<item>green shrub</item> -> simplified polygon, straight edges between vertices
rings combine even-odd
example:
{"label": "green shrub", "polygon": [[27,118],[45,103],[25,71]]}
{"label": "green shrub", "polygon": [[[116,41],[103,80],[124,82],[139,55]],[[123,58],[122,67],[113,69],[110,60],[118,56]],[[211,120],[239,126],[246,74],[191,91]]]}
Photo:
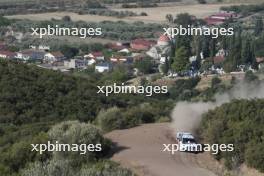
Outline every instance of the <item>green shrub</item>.
{"label": "green shrub", "polygon": [[98,120],[99,125],[103,131],[108,132],[115,129],[122,129],[124,124],[124,120],[122,116],[121,110],[119,108],[115,107],[105,110],[101,110],[98,115],[97,118],[97,122]]}
{"label": "green shrub", "polygon": [[76,174],[71,167],[68,160],[56,160],[54,159],[43,163],[39,162],[31,163],[27,168],[22,170],[21,172],[21,176],[76,176]]}
{"label": "green shrub", "polygon": [[264,142],[259,142],[261,143],[254,143],[248,146],[247,147],[245,154],[245,158],[246,162],[250,167],[257,168],[262,172],[264,172],[264,164],[263,166],[264,160]]}
{"label": "green shrub", "polygon": [[264,157],[263,148],[264,147],[263,140],[264,130],[263,126],[264,120],[264,99],[243,100],[234,100],[230,103],[223,104],[223,105],[215,109],[210,111],[204,115],[199,131],[201,132],[201,136],[208,142],[212,144],[214,143],[219,144],[234,144],[234,152],[220,152],[216,159],[225,159],[225,165],[230,169],[234,169],[238,168],[241,163],[245,162],[247,165],[255,168],[262,172],[263,172],[263,155]]}
{"label": "green shrub", "polygon": [[93,161],[96,161],[97,159],[102,157],[107,154],[110,148],[109,141],[105,139],[104,138],[96,127],[90,124],[82,123],[81,123],[77,121],[67,121],[56,125],[51,128],[48,133],[54,144],[57,141],[62,144],[85,144],[87,145],[92,144],[96,145],[97,144],[101,144],[102,151],[96,151],[92,152],[88,151],[87,150],[85,154],[81,154],[80,155],[81,151],[74,152],[70,151],[62,152],[58,151],[53,153],[53,157],[60,159],[67,159],[73,162],[74,165],[78,165],[82,163]]}
{"label": "green shrub", "polygon": [[91,167],[83,167],[80,172],[80,175],[78,176],[99,176],[97,175],[104,176],[134,176],[134,175],[130,170],[121,168],[118,164],[108,161],[101,161]]}
{"label": "green shrub", "polygon": [[173,86],[169,89],[169,93],[171,98],[174,98],[178,100],[189,100],[193,97],[199,94],[198,93],[195,89],[194,91],[194,89],[199,82],[201,78],[197,77],[196,78],[184,79],[177,80]]}

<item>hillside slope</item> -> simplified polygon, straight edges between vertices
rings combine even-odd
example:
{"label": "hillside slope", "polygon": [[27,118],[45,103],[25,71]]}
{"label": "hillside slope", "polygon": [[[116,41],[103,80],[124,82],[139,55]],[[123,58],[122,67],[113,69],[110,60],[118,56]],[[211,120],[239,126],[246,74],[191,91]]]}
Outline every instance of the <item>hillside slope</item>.
{"label": "hillside slope", "polygon": [[249,166],[255,168],[260,171],[264,173],[264,154],[263,150],[264,146],[264,130],[263,126],[264,122],[264,99],[259,99],[245,100],[235,100],[230,103],[226,103],[219,107],[214,110],[211,110],[207,113],[204,116],[200,129],[201,134],[206,141],[212,144],[215,143],[225,143],[234,144],[235,151],[227,153],[219,153],[216,157],[216,159],[224,159],[226,167],[230,169],[237,169],[242,163],[246,163]]}

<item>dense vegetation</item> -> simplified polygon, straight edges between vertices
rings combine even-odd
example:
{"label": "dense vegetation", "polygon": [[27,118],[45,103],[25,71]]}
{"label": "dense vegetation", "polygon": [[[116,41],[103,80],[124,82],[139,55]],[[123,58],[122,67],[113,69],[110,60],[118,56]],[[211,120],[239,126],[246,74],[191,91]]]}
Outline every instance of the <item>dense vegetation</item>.
{"label": "dense vegetation", "polygon": [[[24,64],[20,63],[1,60],[0,65],[0,131],[0,173],[4,175],[14,175],[27,166],[30,162],[38,162],[29,167],[37,168],[42,167],[45,169],[49,168],[49,163],[54,162],[64,165],[65,163],[60,162],[63,156],[59,156],[59,160],[54,161],[54,156],[49,153],[41,155],[31,152],[30,143],[45,143],[49,140],[62,140],[66,142],[75,141],[79,140],[69,140],[71,136],[59,136],[60,132],[57,131],[58,135],[52,135],[55,129],[60,129],[60,126],[55,126],[53,130],[49,130],[52,126],[63,121],[72,120],[77,120],[97,124],[99,128],[108,131],[114,129],[119,129],[128,128],[143,123],[155,122],[164,119],[168,120],[169,113],[174,104],[166,100],[166,96],[160,95],[147,98],[143,95],[112,95],[107,98],[103,95],[97,94],[97,85],[103,85],[110,81],[108,79],[104,79],[104,75],[79,76],[78,77],[38,68],[32,65],[28,66]],[[107,127],[102,123],[104,112],[111,112],[111,107],[117,107],[119,116],[113,118],[122,117],[115,122]],[[106,176],[108,172],[119,173],[126,173],[129,171],[123,171],[115,170],[114,165],[110,164],[106,161],[99,167],[93,167],[100,169]],[[96,160],[105,159],[106,150],[103,155],[93,156]],[[76,129],[81,129],[76,122],[69,122],[73,127],[77,125]],[[74,159],[76,155],[66,157],[67,162],[71,163],[70,159]],[[117,73],[117,77],[113,76],[112,80],[121,78]],[[83,129],[90,129],[89,125]],[[91,161],[81,160],[84,163]],[[97,171],[91,171],[94,175]],[[97,140],[101,139],[96,137]],[[105,144],[110,147],[107,143]]]}
{"label": "dense vegetation", "polygon": [[107,9],[89,9],[85,10],[80,10],[76,11],[77,13],[81,15],[86,14],[94,15],[107,16],[112,16],[120,18],[131,16],[147,16],[147,14],[143,12],[139,14],[131,11],[115,11]]}
{"label": "dense vegetation", "polygon": [[[216,68],[223,68],[225,72],[239,71],[242,69],[238,66],[241,66],[246,69],[250,68],[258,69],[258,64],[255,57],[263,57],[263,42],[264,30],[263,19],[261,17],[252,19],[252,26],[246,27],[242,24],[238,22],[228,21],[221,25],[217,26],[223,28],[233,28],[235,34],[231,36],[218,36],[217,38],[213,38],[213,35],[209,36],[187,36],[189,35],[179,36],[179,35],[175,37],[177,42],[172,48],[171,56],[172,58],[168,64],[168,69],[164,70],[171,70],[181,75],[187,75],[189,71],[193,71],[208,72],[213,65]],[[202,20],[193,19],[191,15],[184,13],[185,14],[180,14],[175,17],[171,14],[167,14],[166,17],[167,21],[173,26],[181,25],[186,27],[189,25],[200,26],[204,24],[204,21]],[[222,61],[218,62],[215,60],[217,53],[221,50],[225,53],[221,55]],[[190,64],[189,57],[195,57],[196,59]]]}
{"label": "dense vegetation", "polygon": [[234,100],[230,103],[223,104],[223,105],[213,110],[211,110],[207,113],[204,116],[200,130],[202,135],[206,141],[212,144],[229,144],[227,143],[234,144],[235,148],[234,152],[224,152],[220,153],[215,157],[218,159],[224,158],[226,166],[230,169],[237,169],[241,163],[245,163],[249,166],[257,169],[260,171],[264,172],[263,161],[264,163],[264,151],[263,153],[264,143],[263,139],[264,133],[263,125],[264,123],[264,99],[253,99],[251,100]]}
{"label": "dense vegetation", "polygon": [[[77,12],[80,14],[94,14],[108,16],[114,16],[119,17],[132,16],[141,15],[132,12],[126,11],[122,11],[120,12],[114,11],[108,8],[101,2],[96,0],[80,1],[76,3],[76,1],[56,1],[52,2],[51,0],[46,0],[39,2],[38,2],[23,0],[23,3],[9,2],[0,2],[0,14],[3,15],[25,14],[32,13],[39,13],[64,11],[73,12]],[[145,7],[149,6],[148,3],[142,2],[138,3],[141,7]]]}
{"label": "dense vegetation", "polygon": [[48,122],[52,119],[55,121],[59,121],[63,119],[81,119],[84,121],[92,121],[100,108],[104,107],[104,98],[101,98],[100,95],[96,96],[96,86],[92,84],[93,80],[83,80],[50,71],[39,69],[33,66],[29,67],[16,63],[12,63],[1,61],[0,64],[0,85],[1,89],[0,98],[1,116],[0,123],[11,123],[18,125],[35,122]]}
{"label": "dense vegetation", "polygon": [[119,168],[119,166],[106,160],[102,160],[109,151],[110,145],[109,141],[103,138],[99,130],[90,124],[80,123],[76,121],[67,121],[54,126],[48,131],[48,137],[55,145],[55,141],[65,144],[76,144],[81,145],[102,144],[102,151],[98,152],[91,152],[86,150],[80,149],[88,153],[82,155],[78,154],[82,151],[63,152],[57,151],[52,153],[51,157],[44,161],[35,161],[34,163],[30,163],[26,168],[21,171],[21,176],[52,176],[56,175],[73,176],[83,176],[88,175],[95,176],[99,173],[103,176],[111,175],[124,176],[129,176],[133,175],[130,171],[125,169]]}
{"label": "dense vegetation", "polygon": [[57,25],[61,27],[87,28],[93,27],[94,28],[102,28],[102,35],[98,37],[104,38],[120,40],[132,40],[132,39],[144,37],[145,38],[156,38],[157,31],[162,31],[162,27],[164,27],[164,26],[157,24],[146,24],[142,22],[127,23],[122,21],[114,22],[109,21],[105,21],[97,23],[93,22],[86,22],[80,21],[76,22],[70,21],[67,22],[62,20],[53,20],[49,21],[35,22],[27,20],[20,20],[22,21],[17,21],[14,23],[12,23],[12,25],[16,31],[27,32],[33,32],[31,31],[30,31],[32,26],[45,27],[47,27],[47,25],[53,26]]}
{"label": "dense vegetation", "polygon": [[[56,140],[68,141],[72,137],[68,136],[59,136],[60,132],[55,132],[59,135],[54,135],[55,131],[62,128],[55,124],[69,120],[77,120],[84,122],[92,123],[106,132],[116,129],[121,129],[133,127],[142,123],[160,122],[169,121],[169,114],[174,105],[174,100],[191,100],[199,96],[204,96],[202,92],[198,92],[194,90],[199,80],[198,78],[187,80],[180,80],[170,87],[169,94],[161,95],[154,95],[150,98],[143,95],[118,94],[107,97],[96,93],[97,89],[96,85],[112,84],[114,82],[123,82],[130,78],[125,71],[117,70],[109,74],[100,74],[81,72],[71,75],[67,75],[57,72],[38,68],[32,65],[27,65],[20,63],[0,60],[0,108],[0,172],[9,175],[15,174],[25,167],[30,167],[23,172],[42,167],[46,169],[50,167],[50,162],[54,162],[60,165],[67,166],[72,161],[65,161],[61,164],[61,155],[58,160],[54,160],[57,154],[46,153],[41,155],[30,151],[30,143],[45,143],[49,140],[55,141]],[[96,160],[105,159],[105,155],[109,152],[105,151],[103,155],[95,156]],[[73,127],[79,129],[81,124],[74,122],[68,122]],[[152,83],[146,80],[141,81],[144,86]],[[103,166],[99,169],[108,170],[108,166]],[[108,161],[100,163],[104,165],[109,165]],[[209,88],[209,93],[214,90],[217,88]],[[74,159],[76,155],[66,157]],[[36,163],[27,166],[31,161]],[[82,160],[85,164],[90,161]],[[88,124],[87,129],[90,128]],[[54,125],[56,126],[51,130]],[[105,144],[110,147],[107,143]]]}

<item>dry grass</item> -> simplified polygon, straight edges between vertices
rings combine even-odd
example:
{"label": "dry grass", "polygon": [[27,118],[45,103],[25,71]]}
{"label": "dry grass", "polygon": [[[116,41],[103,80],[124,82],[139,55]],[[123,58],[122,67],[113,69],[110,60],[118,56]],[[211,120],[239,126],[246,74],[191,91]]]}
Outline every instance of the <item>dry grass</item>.
{"label": "dry grass", "polygon": [[[8,18],[13,19],[28,19],[38,21],[49,20],[53,18],[56,19],[61,19],[63,16],[70,15],[73,21],[77,21],[81,20],[87,22],[113,21],[120,21],[120,20],[128,22],[142,21],[148,23],[165,23],[166,21],[165,17],[167,14],[171,14],[174,16],[181,13],[188,13],[196,16],[199,18],[203,18],[214,13],[219,11],[221,6],[228,6],[236,4],[237,5],[241,4],[256,3],[263,2],[264,0],[223,0],[227,3],[217,3],[207,4],[201,5],[203,4],[197,4],[196,0],[182,0],[182,2],[174,3],[162,3],[160,7],[152,8],[120,8],[120,5],[110,6],[108,7],[112,10],[119,11],[132,11],[136,13],[146,12],[149,16],[138,16],[121,18],[105,16],[93,15],[80,15],[75,13],[63,12],[44,13],[38,14],[16,15],[11,16],[7,16]],[[212,2],[214,0],[208,0],[208,2]],[[6,0],[0,0],[1,2]]]}
{"label": "dry grass", "polygon": [[159,23],[165,22],[165,17],[167,14],[171,14],[174,16],[181,13],[188,13],[194,15],[199,18],[203,18],[212,14],[219,11],[221,6],[226,6],[235,5],[233,4],[228,3],[224,3],[222,4],[203,4],[205,5],[199,4],[180,4],[172,6],[168,6],[153,8],[132,8],[130,9],[114,8],[111,10],[121,11],[125,10],[132,11],[136,13],[146,12],[149,15],[147,16],[128,17],[127,19],[143,21],[148,22],[161,22]]}
{"label": "dry grass", "polygon": [[[206,77],[202,77],[201,81],[197,84],[196,89],[202,91],[210,87],[211,87],[212,80],[214,76],[215,75],[210,75]],[[228,74],[224,74],[226,75],[222,75],[217,78],[220,78],[223,84],[228,86],[228,84],[229,86],[232,78],[232,75]]]}
{"label": "dry grass", "polygon": [[63,16],[70,15],[73,21],[78,21],[80,20],[88,22],[112,21],[120,21],[120,20],[128,22],[143,21],[149,23],[153,22],[156,23],[166,23],[165,16],[168,14],[176,15],[182,13],[188,13],[196,16],[200,18],[203,18],[216,12],[219,11],[220,7],[224,6],[228,6],[233,5],[229,3],[215,4],[207,4],[203,5],[199,4],[172,3],[169,5],[160,7],[152,8],[137,8],[127,9],[119,8],[115,6],[110,9],[120,11],[126,11],[124,10],[132,11],[137,13],[146,12],[149,16],[139,16],[122,18],[112,17],[93,15],[80,15],[75,13],[63,12],[46,13],[36,14],[19,15],[7,16],[8,18],[13,19],[28,19],[38,21],[49,20],[53,18],[56,19],[61,19]]}
{"label": "dry grass", "polygon": [[46,13],[34,14],[19,15],[7,16],[8,18],[13,19],[27,19],[35,21],[38,21],[49,20],[53,18],[56,19],[61,19],[62,17],[67,15],[71,17],[73,21],[78,21],[80,20],[88,22],[93,22],[108,21],[106,20],[113,21],[118,21],[120,20],[128,22],[142,21],[150,23],[150,22],[163,23],[165,22],[165,18],[166,14],[171,14],[175,15],[181,13],[189,13],[194,15],[198,17],[204,17],[218,11],[222,5],[217,4],[203,5],[195,4],[197,5],[181,5],[169,7],[146,8],[125,9],[119,8],[115,8],[112,10],[120,11],[127,10],[132,11],[138,13],[145,12],[149,15],[147,16],[127,17],[122,19],[114,17],[110,17],[94,15],[80,15],[75,13],[61,12]]}

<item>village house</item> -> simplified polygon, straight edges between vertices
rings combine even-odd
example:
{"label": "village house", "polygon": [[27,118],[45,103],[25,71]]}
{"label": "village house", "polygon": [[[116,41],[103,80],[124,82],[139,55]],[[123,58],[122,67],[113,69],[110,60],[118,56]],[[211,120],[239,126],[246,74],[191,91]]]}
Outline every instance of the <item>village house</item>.
{"label": "village house", "polygon": [[150,50],[145,53],[152,58],[157,61],[161,64],[164,64],[166,59],[168,60],[170,59],[171,45],[171,39],[166,35],[161,35],[158,40],[156,45],[152,46]]}
{"label": "village house", "polygon": [[92,59],[95,59],[97,61],[104,61],[104,56],[102,52],[92,52],[87,55],[84,55],[85,60],[86,59],[90,59],[88,58]]}
{"label": "village house", "polygon": [[20,59],[25,61],[32,60],[43,60],[45,53],[46,52],[38,50],[32,49],[26,49],[28,50],[24,50],[17,52],[15,58]]}
{"label": "village house", "polygon": [[218,13],[217,13],[205,18],[206,19],[204,19],[208,26],[209,25],[218,25],[222,24],[226,21],[230,19],[235,19],[239,18],[239,15],[237,13],[233,12],[230,12],[222,11]]}
{"label": "village house", "polygon": [[130,47],[134,50],[148,50],[153,46],[157,43],[156,42],[143,39],[137,39],[133,40],[130,44]]}
{"label": "village house", "polygon": [[116,63],[123,63],[127,61],[127,58],[124,56],[112,56],[110,59],[111,62]]}
{"label": "village house", "polygon": [[100,73],[107,72],[111,71],[113,67],[112,66],[110,63],[104,62],[105,63],[100,63],[95,66],[95,71]]}
{"label": "village house", "polygon": [[13,52],[2,50],[4,51],[0,51],[0,58],[8,59],[12,59],[15,58],[16,54]]}
{"label": "village house", "polygon": [[65,56],[59,51],[55,52],[52,52],[45,54],[44,58],[43,62],[44,60],[44,63],[54,64],[52,63],[63,61],[65,58]]}
{"label": "village house", "polygon": [[64,66],[71,69],[85,69],[87,66],[87,62],[86,60],[78,59],[72,59],[69,61],[64,61]]}
{"label": "village house", "polygon": [[126,48],[122,49],[117,52],[120,53],[129,54],[130,52],[130,50]]}
{"label": "village house", "polygon": [[84,59],[87,61],[87,65],[92,65],[96,63],[96,60],[93,58]]}
{"label": "village house", "polygon": [[108,47],[111,51],[112,50],[118,51],[126,48],[128,47],[121,45],[123,44],[117,43],[111,43],[107,45],[107,49]]}

